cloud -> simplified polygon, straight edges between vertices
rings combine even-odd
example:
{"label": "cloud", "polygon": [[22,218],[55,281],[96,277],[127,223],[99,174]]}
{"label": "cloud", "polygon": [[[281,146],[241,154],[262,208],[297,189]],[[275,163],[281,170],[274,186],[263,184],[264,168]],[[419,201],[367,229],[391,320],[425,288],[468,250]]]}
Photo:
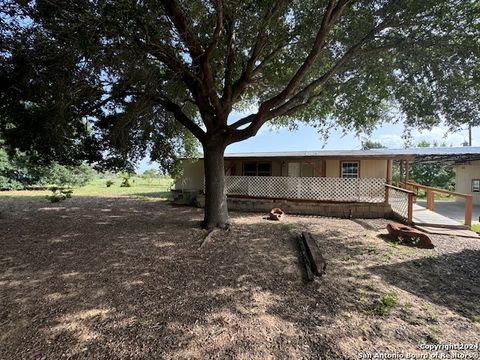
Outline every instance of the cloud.
{"label": "cloud", "polygon": [[[417,130],[412,130],[411,135],[408,140],[414,146],[423,141],[428,141],[432,146],[435,142],[439,146],[444,144],[447,146],[462,146],[464,142],[468,141],[468,132],[462,129],[456,132],[452,132],[446,126],[437,126],[429,130],[425,130],[421,131]],[[403,126],[401,125],[396,129],[390,129],[386,130],[381,128],[377,130],[372,138],[373,141],[379,142],[389,148],[403,148],[405,144],[405,140],[402,136],[403,130]],[[472,146],[480,146],[480,129],[476,128],[472,132]]]}

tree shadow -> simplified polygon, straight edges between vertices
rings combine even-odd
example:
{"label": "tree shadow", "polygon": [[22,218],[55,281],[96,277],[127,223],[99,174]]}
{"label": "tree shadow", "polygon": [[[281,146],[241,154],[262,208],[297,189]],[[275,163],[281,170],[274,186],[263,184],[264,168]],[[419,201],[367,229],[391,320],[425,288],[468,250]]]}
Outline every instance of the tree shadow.
{"label": "tree shadow", "polygon": [[[4,335],[0,347],[0,358],[57,357],[61,355],[88,358],[311,358],[340,359],[348,357],[335,338],[329,337],[327,331],[354,314],[365,316],[366,307],[382,295],[370,284],[377,280],[369,269],[358,271],[352,267],[361,262],[368,252],[361,236],[353,237],[343,230],[357,225],[353,222],[328,220],[345,228],[339,230],[311,225],[312,219],[294,218],[293,223],[268,221],[251,214],[231,214],[235,221],[229,231],[217,231],[200,250],[200,242],[207,233],[198,226],[204,210],[124,198],[108,199],[85,198],[63,203],[59,206],[35,207],[22,210],[24,215],[0,219],[0,226],[10,232],[0,232],[0,321]],[[302,230],[314,232],[328,264],[327,275],[305,284],[296,235]],[[361,329],[341,328],[342,335],[362,338]]]}
{"label": "tree shadow", "polygon": [[376,266],[369,268],[371,272],[379,275],[390,283],[422,298],[429,302],[444,306],[465,317],[472,319],[480,314],[480,288],[478,280],[480,276],[480,250],[464,250],[460,252],[433,257],[429,257],[403,262],[397,264]]}
{"label": "tree shadow", "polygon": [[147,192],[141,193],[143,192],[137,193],[133,193],[128,195],[131,196],[141,198],[157,198],[161,199],[170,200],[171,199],[171,195],[170,191],[162,191],[158,192]]}

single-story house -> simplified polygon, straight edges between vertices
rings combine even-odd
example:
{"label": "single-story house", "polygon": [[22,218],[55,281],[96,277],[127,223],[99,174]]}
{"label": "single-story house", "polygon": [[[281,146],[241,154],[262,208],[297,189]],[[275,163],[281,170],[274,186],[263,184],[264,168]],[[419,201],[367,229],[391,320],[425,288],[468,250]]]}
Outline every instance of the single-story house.
{"label": "single-story house", "polygon": [[[382,217],[391,212],[391,206],[385,201],[386,195],[385,184],[390,184],[392,179],[392,164],[394,160],[414,159],[414,155],[392,154],[388,149],[367,150],[280,152],[237,153],[225,155],[225,189],[230,209],[263,211],[278,206],[288,211],[303,214],[363,217]],[[195,197],[198,205],[203,206],[204,171],[203,159],[183,159],[183,175],[175,181],[174,193],[181,193],[189,199]]]}
{"label": "single-story house", "polygon": [[[225,192],[230,210],[261,211],[269,210],[273,207],[280,207],[291,213],[325,215],[347,217],[387,217],[393,214],[410,222],[412,218],[412,205],[415,195],[410,191],[392,186],[392,175],[393,161],[401,160],[400,175],[403,181],[408,181],[409,162],[442,162],[453,166],[456,171],[456,192],[473,196],[474,202],[480,203],[480,147],[446,147],[444,148],[415,148],[394,150],[390,149],[326,151],[235,153],[225,154]],[[183,175],[175,180],[174,198],[181,198],[187,202],[195,201],[198,206],[204,205],[204,173],[203,158],[197,159],[183,159]]]}

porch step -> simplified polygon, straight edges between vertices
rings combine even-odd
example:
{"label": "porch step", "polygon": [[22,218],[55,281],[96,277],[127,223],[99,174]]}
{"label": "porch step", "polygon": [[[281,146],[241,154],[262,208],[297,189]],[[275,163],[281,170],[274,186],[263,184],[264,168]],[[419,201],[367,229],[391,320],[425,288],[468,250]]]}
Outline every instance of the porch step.
{"label": "porch step", "polygon": [[416,227],[431,227],[438,228],[451,229],[468,230],[471,228],[470,227],[466,225],[460,224],[452,224],[444,223],[440,224],[438,223],[418,222],[414,221],[413,224]]}
{"label": "porch step", "polygon": [[430,234],[443,235],[461,237],[478,239],[480,242],[480,235],[468,229],[457,229],[437,227],[425,226],[414,225],[414,227],[419,229],[420,230]]}

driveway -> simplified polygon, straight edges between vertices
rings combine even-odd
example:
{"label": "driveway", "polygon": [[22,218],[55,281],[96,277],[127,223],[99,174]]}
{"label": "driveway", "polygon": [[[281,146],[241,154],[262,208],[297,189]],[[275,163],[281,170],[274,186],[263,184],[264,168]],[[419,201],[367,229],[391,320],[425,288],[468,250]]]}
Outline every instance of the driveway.
{"label": "driveway", "polygon": [[[441,201],[435,200],[435,207],[434,211],[440,214],[458,221],[461,223],[464,223],[464,201]],[[472,223],[479,223],[480,213],[480,205],[474,205],[473,210]],[[426,208],[426,199],[418,199],[417,204]]]}

